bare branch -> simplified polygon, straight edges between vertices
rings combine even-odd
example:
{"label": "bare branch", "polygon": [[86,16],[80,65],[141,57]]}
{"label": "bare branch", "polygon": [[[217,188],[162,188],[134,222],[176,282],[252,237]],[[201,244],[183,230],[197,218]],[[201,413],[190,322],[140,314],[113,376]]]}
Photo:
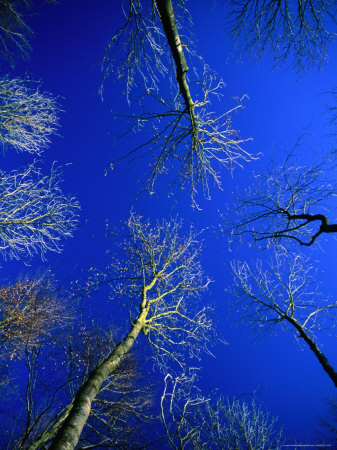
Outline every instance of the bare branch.
{"label": "bare branch", "polygon": [[[51,449],[72,448],[76,446],[91,410],[91,406],[103,384],[117,369],[142,331],[154,348],[156,358],[162,368],[166,368],[167,360],[177,363],[178,367],[187,366],[186,357],[198,357],[201,351],[206,350],[212,335],[212,324],[205,307],[200,308],[196,299],[207,287],[209,280],[203,276],[199,260],[200,252],[200,245],[197,240],[198,234],[191,228],[187,236],[180,236],[181,223],[176,220],[151,225],[149,221],[143,221],[141,217],[132,214],[127,223],[127,233],[123,236],[119,231],[118,236],[120,240],[117,251],[113,252],[111,264],[106,268],[104,276],[111,282],[113,289],[113,297],[119,296],[130,299],[130,310],[131,328],[125,337],[110,353],[88,376],[74,398],[73,408],[54,440]],[[94,274],[88,282],[88,289],[99,284],[100,274]]]}
{"label": "bare branch", "polygon": [[136,131],[147,126],[152,128],[152,137],[150,141],[140,145],[115,162],[132,155],[139,156],[139,151],[148,152],[149,148],[152,156],[151,171],[147,179],[146,185],[150,192],[154,193],[154,186],[158,176],[168,172],[171,168],[177,172],[172,184],[183,188],[185,184],[189,186],[194,205],[198,185],[202,188],[203,195],[209,199],[209,181],[212,180],[221,189],[221,177],[217,168],[225,167],[231,170],[256,157],[244,150],[242,146],[247,140],[239,138],[238,132],[232,128],[232,115],[243,109],[243,102],[244,98],[238,99],[231,109],[222,113],[218,114],[210,109],[212,98],[221,97],[221,92],[225,85],[222,81],[216,81],[214,76],[205,71],[205,79],[200,87],[202,89],[203,97],[202,101],[194,104],[193,109],[193,122],[189,110],[176,99],[172,104],[148,92],[159,104],[160,108],[158,112],[145,112],[129,117],[132,121],[131,129]]}
{"label": "bare branch", "polygon": [[260,261],[253,269],[245,262],[232,263],[234,275],[234,287],[231,293],[236,297],[241,306],[242,317],[259,327],[273,327],[279,324],[291,330],[297,338],[301,338],[306,343],[337,388],[337,373],[321,350],[316,342],[316,335],[319,330],[335,325],[335,312],[337,308],[337,302],[329,302],[319,291],[315,279],[313,267],[308,260],[299,255],[288,254],[276,251],[267,271]]}
{"label": "bare branch", "polygon": [[70,320],[71,316],[71,311],[60,299],[49,277],[43,276],[29,281],[28,277],[18,281],[13,285],[6,286],[0,288],[0,340],[3,352],[12,359],[16,357],[21,357],[25,346],[34,346],[37,342],[42,342],[44,337],[49,337],[55,329]]}
{"label": "bare branch", "polygon": [[12,147],[18,151],[22,151],[39,154],[50,144],[50,135],[55,133],[59,123],[57,114],[60,110],[56,101],[49,93],[40,91],[39,83],[34,82],[17,78],[11,79],[7,77],[0,78],[0,145],[5,149]]}
{"label": "bare branch", "polygon": [[167,72],[167,54],[165,50],[165,38],[161,30],[159,16],[154,2],[149,2],[145,6],[141,0],[123,0],[122,5],[123,13],[125,20],[124,24],[115,32],[106,49],[105,55],[102,62],[102,69],[104,72],[104,79],[100,91],[103,97],[103,86],[104,82],[109,76],[114,75],[118,78],[122,78],[126,80],[126,95],[129,103],[131,90],[136,84],[135,78],[139,75],[146,89],[157,89],[158,78]]}
{"label": "bare branch", "polygon": [[12,63],[15,58],[18,54],[26,59],[31,51],[31,47],[29,43],[28,38],[32,35],[32,31],[26,23],[22,13],[22,8],[26,9],[30,2],[25,0],[22,1],[18,0],[0,0],[0,53],[3,58],[7,59]]}
{"label": "bare branch", "polygon": [[336,4],[335,0],[310,0],[306,1],[298,0],[267,0],[231,0],[232,9],[229,13],[230,20],[227,21],[232,32],[237,39],[237,44],[246,52],[255,59],[261,58],[263,52],[267,50],[274,56],[275,64],[290,61],[292,66],[300,70],[306,69],[313,65],[321,66],[327,59],[327,44],[336,37],[336,33],[330,30],[335,27]]}
{"label": "bare branch", "polygon": [[77,224],[79,205],[74,197],[66,196],[61,189],[61,169],[54,165],[49,176],[41,176],[40,171],[35,163],[23,169],[8,174],[0,170],[0,250],[4,258],[8,257],[18,259],[40,253],[43,257],[47,251],[61,251],[60,239],[71,236]]}
{"label": "bare branch", "polygon": [[[337,233],[337,224],[330,224],[327,216],[321,213],[329,207],[329,202],[336,194],[336,182],[333,177],[329,181],[329,174],[335,165],[329,166],[327,161],[329,156],[334,161],[334,155],[329,155],[326,161],[312,164],[309,168],[301,166],[289,156],[283,164],[277,167],[273,167],[268,173],[256,175],[254,181],[246,191],[235,199],[233,209],[223,217],[225,224],[223,229],[231,232],[232,236],[237,236],[241,238],[251,236],[260,244],[264,243],[268,246],[274,243],[281,245],[292,241],[304,246],[311,246],[322,233]],[[235,216],[234,223],[229,224],[230,216]]]}
{"label": "bare branch", "polygon": [[[140,151],[154,155],[150,163],[152,168],[147,180],[146,186],[152,194],[157,177],[170,169],[177,174],[172,182],[182,188],[188,183],[194,206],[198,186],[200,185],[204,196],[209,197],[209,181],[213,180],[216,186],[221,187],[220,175],[217,168],[225,167],[229,169],[255,158],[243,148],[242,144],[247,140],[239,138],[239,133],[233,128],[231,117],[233,113],[242,110],[244,95],[237,103],[219,113],[213,111],[211,105],[213,98],[221,96],[221,92],[225,85],[222,80],[216,81],[216,77],[192,50],[190,43],[183,42],[182,31],[187,20],[177,21],[177,15],[188,16],[183,0],[175,3],[174,9],[171,0],[152,1],[152,7],[145,11],[141,9],[139,1],[129,0],[125,25],[117,31],[112,40],[114,52],[122,43],[122,36],[128,29],[126,51],[128,56],[123,61],[123,70],[119,73],[121,77],[126,78],[128,99],[131,86],[136,84],[135,80],[136,68],[140,74],[144,92],[148,99],[156,100],[152,110],[143,110],[128,117],[133,121],[130,130],[143,129],[144,125],[151,127],[152,138],[118,158],[115,162],[130,156],[143,156]],[[160,94],[160,83],[159,76],[164,75],[171,62],[167,54],[172,56],[176,69],[176,83],[168,98]],[[186,51],[190,57],[193,70],[189,70],[185,55]],[[160,26],[162,25],[167,42],[163,42]],[[162,63],[167,59],[166,66]],[[189,71],[190,79],[186,76]]]}
{"label": "bare branch", "polygon": [[277,419],[273,418],[254,401],[250,404],[236,400],[232,402],[223,398],[218,398],[217,394],[208,398],[204,398],[194,383],[194,376],[189,377],[185,375],[175,378],[168,374],[165,378],[165,386],[161,401],[161,416],[171,448],[179,450],[186,448],[198,449],[202,448],[223,449],[256,449],[263,450],[280,449],[282,442],[282,431],[275,426]]}

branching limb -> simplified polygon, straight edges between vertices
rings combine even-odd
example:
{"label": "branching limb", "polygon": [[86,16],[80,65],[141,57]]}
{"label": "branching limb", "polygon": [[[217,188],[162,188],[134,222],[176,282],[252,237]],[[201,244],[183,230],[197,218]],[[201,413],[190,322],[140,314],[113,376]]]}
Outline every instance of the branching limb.
{"label": "branching limb", "polygon": [[[199,185],[204,196],[209,197],[209,182],[213,180],[216,187],[221,187],[219,169],[225,167],[231,170],[236,166],[256,158],[241,146],[247,140],[239,138],[239,133],[233,128],[231,118],[232,114],[242,109],[244,96],[238,100],[237,104],[219,113],[212,111],[211,103],[214,97],[220,97],[224,84],[221,80],[216,82],[216,76],[204,65],[200,65],[200,57],[196,57],[190,50],[190,46],[182,42],[183,21],[177,23],[177,15],[187,13],[183,2],[178,2],[173,6],[171,0],[154,0],[149,11],[143,12],[138,1],[132,0],[129,4],[126,23],[113,37],[113,48],[121,44],[120,39],[127,28],[132,30],[127,39],[127,53],[131,59],[124,59],[127,70],[122,72],[121,76],[127,79],[127,91],[129,100],[129,87],[134,83],[134,66],[141,72],[144,93],[149,100],[155,99],[154,108],[144,112],[144,110],[131,116],[132,125],[130,130],[143,129],[143,125],[149,125],[153,137],[114,161],[114,163],[131,155],[137,158],[143,153],[154,155],[150,164],[152,168],[145,185],[152,193],[157,177],[171,169],[176,175],[171,183],[182,188],[188,183],[194,206],[197,206],[195,199]],[[157,62],[153,65],[160,75],[164,74],[160,64],[165,54],[169,67],[171,58],[166,53],[172,56],[175,65],[176,85],[167,100],[166,95],[161,95],[160,83],[153,74],[153,68],[147,66],[153,61]],[[144,30],[147,25],[149,37],[155,29],[160,52],[153,41],[149,42]],[[187,50],[191,59],[191,70],[187,79],[188,66],[185,54]],[[163,27],[165,40],[158,30],[159,26]],[[139,69],[142,65],[146,68],[144,73]],[[146,24],[147,18],[152,25]]]}
{"label": "branching limb", "polygon": [[332,31],[336,26],[336,2],[332,0],[310,0],[306,1],[298,0],[231,0],[228,24],[232,32],[237,39],[237,44],[255,59],[261,58],[264,51],[269,50],[272,54],[276,64],[291,61],[290,65],[300,70],[306,69],[313,65],[321,66],[327,59],[327,46],[329,42],[335,39],[336,33]]}
{"label": "branching limb", "polygon": [[50,144],[50,135],[54,134],[59,124],[58,114],[60,109],[54,98],[48,92],[41,92],[39,83],[34,82],[17,78],[11,79],[7,77],[0,78],[0,145],[5,149],[12,146],[16,151],[34,153],[40,155],[45,148]]}
{"label": "branching limb", "polygon": [[74,197],[66,196],[61,189],[61,169],[53,165],[49,176],[41,176],[39,168],[34,164],[23,169],[8,174],[0,170],[0,251],[4,257],[20,259],[40,252],[42,256],[48,251],[61,251],[60,242],[62,238],[71,236],[77,224],[79,205]]}
{"label": "branching limb", "polygon": [[291,330],[297,338],[301,338],[306,343],[337,388],[337,373],[321,350],[316,342],[316,333],[327,325],[329,321],[333,321],[337,305],[336,301],[329,303],[319,292],[315,280],[313,267],[308,260],[298,255],[276,252],[268,271],[259,262],[254,268],[250,268],[246,262],[233,264],[234,280],[234,288],[231,292],[235,295],[242,306],[244,318],[260,327],[271,327],[280,324]]}
{"label": "branching limb", "polygon": [[[230,231],[233,236],[243,237],[250,236],[257,242],[266,242],[268,246],[274,243],[284,245],[287,240],[294,241],[304,246],[310,246],[316,242],[317,238],[323,234],[337,233],[337,223],[330,224],[328,216],[321,213],[328,208],[329,202],[336,194],[336,183],[334,179],[329,180],[329,175],[335,168],[333,162],[330,167],[327,161],[315,163],[310,167],[301,167],[296,160],[292,161],[290,156],[281,166],[272,168],[267,174],[257,174],[249,189],[237,197],[234,203],[234,209],[223,217],[225,222],[224,231]],[[334,160],[334,155],[328,155],[329,159]],[[230,225],[231,216],[236,218]]]}
{"label": "branching limb", "polygon": [[[195,299],[207,286],[209,282],[203,275],[199,261],[200,253],[200,245],[197,240],[198,234],[191,228],[188,236],[180,236],[181,223],[176,220],[151,225],[149,221],[144,221],[133,213],[126,224],[127,232],[124,236],[119,232],[118,251],[113,252],[111,265],[106,268],[105,273],[108,280],[116,280],[112,284],[114,300],[117,295],[129,298],[131,313],[131,329],[106,358],[89,373],[74,398],[73,407],[54,440],[51,449],[75,448],[79,440],[84,426],[88,420],[92,405],[104,383],[115,373],[142,331],[147,335],[149,343],[153,344],[160,367],[165,368],[167,359],[174,361],[180,366],[186,360],[186,356],[195,357],[207,347],[212,331],[211,323],[205,307],[199,308]],[[89,285],[97,284],[96,277],[100,277],[100,273],[92,275]]]}
{"label": "branching limb", "polygon": [[216,394],[207,398],[203,396],[195,384],[195,375],[188,376],[184,375],[174,378],[168,374],[164,381],[165,385],[161,401],[161,418],[164,424],[168,440],[173,449],[191,448],[196,449],[204,448],[221,449],[254,449],[263,450],[280,449],[282,441],[282,431],[276,428],[276,419],[272,417],[254,401],[250,405],[245,402],[230,401],[220,397]]}

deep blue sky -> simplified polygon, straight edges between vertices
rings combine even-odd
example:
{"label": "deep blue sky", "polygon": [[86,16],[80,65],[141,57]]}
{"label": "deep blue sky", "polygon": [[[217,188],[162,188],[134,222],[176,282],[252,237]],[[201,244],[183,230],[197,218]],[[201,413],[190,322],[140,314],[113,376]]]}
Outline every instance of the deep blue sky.
{"label": "deep blue sky", "polygon": [[[313,443],[317,416],[325,411],[325,401],[336,390],[309,350],[293,341],[291,335],[280,330],[275,336],[266,335],[258,340],[255,332],[243,324],[231,326],[240,317],[231,311],[231,299],[224,291],[231,281],[230,259],[256,256],[255,251],[242,246],[229,253],[225,237],[218,237],[213,230],[219,223],[218,210],[224,210],[236,186],[245,187],[251,172],[263,168],[272,153],[277,161],[283,150],[292,147],[305,129],[306,135],[301,155],[304,163],[314,154],[333,147],[335,138],[326,136],[334,130],[327,126],[329,117],[325,112],[327,104],[332,104],[334,99],[324,93],[336,87],[337,49],[333,44],[329,50],[329,63],[321,70],[313,69],[307,73],[297,73],[282,67],[272,71],[273,61],[267,56],[257,65],[231,58],[232,42],[224,28],[225,9],[220,5],[210,6],[209,2],[200,0],[187,2],[194,21],[198,50],[212,68],[223,78],[227,86],[222,99],[216,107],[220,110],[231,104],[233,97],[248,94],[245,111],[233,117],[234,127],[241,130],[241,136],[255,139],[246,145],[249,151],[265,155],[260,161],[235,171],[233,177],[223,170],[223,191],[211,190],[212,201],[200,199],[201,212],[191,208],[187,190],[169,198],[164,176],[153,196],[137,196],[146,168],[141,159],[132,165],[125,160],[104,176],[105,169],[118,152],[130,149],[140,136],[134,136],[118,141],[115,148],[113,135],[121,130],[121,122],[115,119],[112,112],[126,111],[125,100],[120,94],[120,85],[107,81],[105,88],[105,102],[100,101],[98,92],[102,77],[100,63],[106,44],[121,21],[120,0],[98,2],[73,0],[53,6],[38,2],[38,12],[29,22],[35,34],[32,43],[33,51],[29,61],[18,63],[12,73],[19,75],[26,72],[34,79],[42,80],[45,89],[60,97],[63,110],[59,134],[42,159],[47,167],[54,161],[71,164],[64,169],[65,191],[76,194],[82,206],[80,227],[73,239],[64,242],[64,252],[58,255],[48,254],[45,266],[54,268],[60,281],[77,275],[79,269],[91,266],[102,267],[105,255],[104,233],[106,220],[114,226],[127,217],[132,207],[138,214],[155,219],[180,214],[187,225],[193,222],[197,228],[211,227],[205,232],[204,268],[214,281],[207,295],[209,301],[215,304],[219,330],[229,345],[215,347],[215,359],[207,358],[203,361],[203,386],[207,389],[217,388],[219,393],[231,398],[256,391],[259,398],[284,427],[284,432],[292,443],[295,439],[306,444]],[[333,282],[337,243],[331,237],[325,247],[313,256],[319,260],[325,289],[333,294],[337,285]],[[1,162],[4,168],[15,168],[31,160],[30,156],[14,155],[9,151]],[[322,335],[324,351],[337,367],[335,337]],[[11,262],[3,267],[4,278],[28,269],[20,262]],[[36,257],[31,263],[32,268],[42,265]]]}

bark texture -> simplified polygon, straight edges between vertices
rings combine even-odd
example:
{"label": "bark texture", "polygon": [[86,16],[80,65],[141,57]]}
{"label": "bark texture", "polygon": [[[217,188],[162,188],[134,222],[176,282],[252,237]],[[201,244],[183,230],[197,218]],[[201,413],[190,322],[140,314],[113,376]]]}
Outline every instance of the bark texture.
{"label": "bark texture", "polygon": [[75,397],[72,408],[67,418],[58,432],[50,448],[52,450],[70,450],[74,449],[78,442],[82,431],[85,424],[88,419],[91,409],[91,405],[99,391],[104,381],[116,370],[123,358],[131,349],[140,332],[144,326],[148,310],[147,308],[143,308],[134,324],[124,340],[120,342],[109,356],[95,369],[91,373],[85,382],[78,391]]}
{"label": "bark texture", "polygon": [[194,111],[195,104],[192,99],[189,87],[186,78],[186,74],[189,69],[185,58],[183,46],[178,31],[175,18],[173,6],[171,0],[158,0],[156,1],[160,16],[162,25],[176,65],[176,75],[180,90],[184,100],[187,109],[189,113],[193,129],[196,127],[196,121]]}

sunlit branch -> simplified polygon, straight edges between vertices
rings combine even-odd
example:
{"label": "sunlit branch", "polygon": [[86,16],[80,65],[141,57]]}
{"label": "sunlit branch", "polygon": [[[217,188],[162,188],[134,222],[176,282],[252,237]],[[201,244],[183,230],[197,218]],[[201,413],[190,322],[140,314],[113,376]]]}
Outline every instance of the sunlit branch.
{"label": "sunlit branch", "polygon": [[[193,199],[196,194],[198,185],[202,186],[203,194],[209,198],[209,181],[213,180],[217,186],[221,188],[221,178],[219,170],[222,166],[232,170],[236,165],[240,166],[244,163],[256,158],[241,146],[246,140],[240,139],[237,131],[232,128],[232,115],[243,108],[243,98],[238,100],[237,104],[228,111],[219,115],[210,110],[211,96],[220,94],[225,83],[221,82],[212,87],[213,81],[212,76],[204,85],[206,101],[202,104],[196,104],[193,125],[190,120],[188,109],[178,104],[169,105],[158,99],[160,105],[167,109],[157,113],[146,113],[130,116],[135,130],[146,125],[153,127],[151,140],[133,149],[115,162],[138,153],[138,151],[151,149],[152,157],[151,172],[147,179],[147,188],[153,193],[155,183],[159,175],[167,172],[172,167],[178,172],[173,181],[173,185],[177,184],[181,188],[188,184]],[[210,85],[206,86],[209,81]]]}
{"label": "sunlit branch", "polygon": [[[153,194],[155,183],[159,175],[166,173],[171,169],[176,173],[171,183],[182,188],[188,184],[194,207],[198,186],[200,186],[204,196],[209,197],[209,182],[213,181],[217,187],[221,187],[220,168],[225,167],[230,169],[256,158],[241,146],[247,139],[242,139],[232,125],[231,115],[242,109],[244,96],[232,107],[219,113],[212,110],[210,105],[214,97],[219,98],[225,85],[222,80],[216,82],[216,77],[208,67],[200,63],[200,57],[195,56],[186,43],[182,43],[181,31],[184,27],[183,23],[177,23],[177,14],[183,15],[187,13],[184,2],[178,2],[173,6],[171,0],[158,0],[152,2],[152,7],[147,11],[142,10],[138,1],[131,0],[128,4],[127,20],[124,26],[117,31],[112,41],[114,50],[121,44],[122,34],[128,30],[138,31],[128,35],[126,48],[130,59],[126,58],[123,67],[127,67],[127,71],[123,70],[121,76],[127,79],[127,93],[134,82],[135,67],[139,70],[144,66],[142,91],[150,102],[155,100],[154,107],[144,112],[142,109],[129,117],[133,123],[129,131],[142,129],[147,125],[151,130],[152,138],[142,143],[113,161],[114,163],[131,156],[137,158],[150,153],[152,157],[151,170],[146,182],[147,189]],[[175,91],[170,93],[168,99],[161,92],[159,81],[153,73],[154,67],[159,75],[163,75],[162,62],[166,56],[165,47],[175,63],[176,82]],[[190,73],[190,80],[187,77],[188,68],[185,54],[188,51],[193,69]],[[156,35],[154,40],[148,42],[144,29],[149,26],[149,36],[156,30]],[[167,42],[163,42],[163,35],[157,31],[162,25]],[[149,15],[151,26],[146,22],[146,13]],[[154,47],[155,38],[158,39],[158,47]],[[152,59],[157,62],[150,67]],[[170,65],[170,57],[166,64]]]}
{"label": "sunlit branch", "polygon": [[[178,368],[187,367],[189,358],[198,358],[201,351],[208,351],[207,345],[215,338],[208,312],[209,308],[200,306],[196,300],[199,294],[205,290],[209,281],[203,274],[200,263],[200,246],[197,233],[191,228],[187,236],[181,236],[181,222],[176,220],[164,221],[153,226],[149,222],[132,213],[126,224],[126,233],[120,232],[113,238],[119,238],[116,251],[112,252],[111,264],[106,268],[103,276],[110,280],[116,280],[112,285],[114,302],[118,296],[130,301],[130,314],[131,328],[124,338],[112,349],[109,355],[90,372],[75,396],[72,409],[53,442],[51,449],[60,449],[67,445],[70,449],[77,445],[83,428],[89,417],[91,406],[103,384],[117,369],[142,331],[154,349],[154,356],[161,369],[165,371],[169,360],[173,371],[175,364]],[[102,275],[98,273],[93,273],[88,285],[94,285]]]}
{"label": "sunlit branch", "polygon": [[[164,41],[154,1],[145,6],[141,0],[124,0],[122,5],[125,22],[114,34],[107,47],[102,63],[102,69],[104,72],[104,80],[112,74],[119,78],[124,78],[126,81],[126,93],[128,101],[132,89],[135,85],[135,77],[139,75],[147,89],[156,89],[159,76],[167,72],[167,70],[164,60],[166,56],[163,41]],[[116,69],[116,60],[121,61]],[[103,95],[103,82],[101,88],[101,95]]]}

